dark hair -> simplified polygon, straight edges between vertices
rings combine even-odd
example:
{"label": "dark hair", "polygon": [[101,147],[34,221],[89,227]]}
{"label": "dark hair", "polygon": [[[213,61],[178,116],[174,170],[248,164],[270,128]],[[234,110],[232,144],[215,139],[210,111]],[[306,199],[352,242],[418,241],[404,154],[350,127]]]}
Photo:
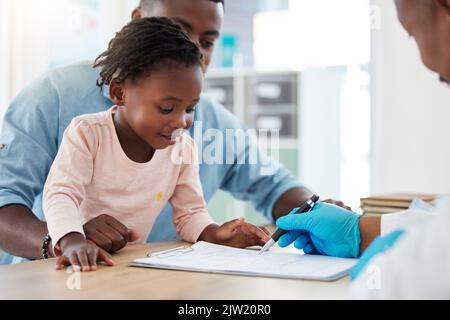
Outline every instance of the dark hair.
{"label": "dark hair", "polygon": [[175,63],[183,65],[186,67],[199,66],[203,68],[202,55],[197,45],[190,40],[188,36],[179,25],[164,17],[153,17],[134,20],[126,25],[110,42],[107,50],[97,57],[94,64],[94,68],[101,67],[100,77],[97,81],[97,86],[109,85],[113,80],[119,83],[123,83],[127,78],[135,81],[141,78],[149,76],[154,69],[164,63]]}
{"label": "dark hair", "polygon": [[[163,1],[161,0],[140,0],[140,2],[139,7],[145,9],[151,8],[151,6],[155,3],[153,2],[159,1]],[[208,0],[217,3],[222,4],[225,9],[225,0]]]}

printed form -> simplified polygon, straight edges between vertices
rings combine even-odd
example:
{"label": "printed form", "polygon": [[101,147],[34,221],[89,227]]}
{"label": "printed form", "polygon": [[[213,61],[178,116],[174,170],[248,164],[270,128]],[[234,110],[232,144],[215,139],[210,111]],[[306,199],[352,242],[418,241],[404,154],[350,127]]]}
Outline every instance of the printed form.
{"label": "printed form", "polygon": [[132,266],[164,269],[241,275],[296,279],[321,280],[326,281],[335,280],[347,275],[348,271],[356,264],[357,260],[317,255],[307,255],[300,253],[266,252],[260,255],[258,250],[240,249],[203,242],[199,242],[190,247],[183,247],[157,252],[146,258],[136,260],[131,263]]}

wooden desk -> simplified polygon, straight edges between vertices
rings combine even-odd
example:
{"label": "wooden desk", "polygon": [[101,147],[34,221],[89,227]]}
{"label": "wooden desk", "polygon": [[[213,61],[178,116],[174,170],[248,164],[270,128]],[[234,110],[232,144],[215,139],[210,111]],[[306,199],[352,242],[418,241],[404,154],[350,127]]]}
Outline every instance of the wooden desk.
{"label": "wooden desk", "polygon": [[[324,282],[280,279],[212,274],[129,267],[128,263],[137,258],[145,257],[148,252],[163,250],[187,244],[180,242],[166,242],[146,245],[129,246],[113,257],[115,263],[114,267],[101,266],[97,272],[76,274],[55,270],[55,260],[39,261],[16,265],[0,266],[0,299],[86,299],[90,300],[107,299],[163,299],[198,300],[205,299],[212,300],[273,299],[347,299],[348,289],[350,281],[346,278],[333,282]],[[77,286],[79,284],[80,290],[68,288]]]}

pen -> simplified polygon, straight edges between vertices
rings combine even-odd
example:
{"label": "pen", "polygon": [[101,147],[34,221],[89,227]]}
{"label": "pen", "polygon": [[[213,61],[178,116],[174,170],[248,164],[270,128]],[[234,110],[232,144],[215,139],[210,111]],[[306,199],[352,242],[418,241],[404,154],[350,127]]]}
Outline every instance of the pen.
{"label": "pen", "polygon": [[[282,235],[286,234],[288,231],[281,229],[277,229],[272,235],[270,240],[266,243],[260,251],[259,254],[261,254],[266,251],[270,249],[279,239]],[[319,196],[315,195],[312,196],[312,197],[301,205],[294,214],[299,214],[307,212],[311,210],[319,199]]]}
{"label": "pen", "polygon": [[179,246],[181,247],[178,247],[166,250],[153,253],[148,253],[147,257],[156,256],[164,255],[165,254],[174,252],[180,250],[186,249],[188,247],[183,246]]}

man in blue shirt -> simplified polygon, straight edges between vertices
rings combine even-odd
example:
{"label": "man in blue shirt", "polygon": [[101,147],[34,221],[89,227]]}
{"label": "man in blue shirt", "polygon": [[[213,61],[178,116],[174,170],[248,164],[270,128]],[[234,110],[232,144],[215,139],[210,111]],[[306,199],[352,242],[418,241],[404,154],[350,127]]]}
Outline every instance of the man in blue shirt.
{"label": "man in blue shirt", "polygon": [[[96,85],[99,71],[92,68],[92,62],[85,62],[55,69],[45,74],[25,88],[14,100],[6,112],[0,142],[0,249],[16,256],[31,259],[40,259],[43,240],[47,234],[46,223],[42,221],[41,194],[48,172],[59,147],[65,129],[73,118],[82,114],[104,111],[113,106],[104,89],[102,94]],[[276,167],[262,154],[258,152],[258,162],[252,165],[249,158],[257,147],[248,141],[243,150],[237,150],[226,143],[222,146],[224,155],[234,160],[223,164],[213,164],[205,162],[200,164],[200,176],[206,202],[210,200],[218,189],[229,191],[235,198],[251,201],[257,210],[272,220],[288,212],[310,196],[310,192],[299,184],[296,178],[283,167]],[[206,64],[210,63],[215,43],[219,37],[224,15],[224,0],[142,0],[139,7],[133,11],[133,19],[148,16],[168,16],[182,25],[192,40],[196,42],[204,55]],[[128,241],[133,241],[133,233],[120,223],[106,214],[86,223],[84,227],[87,237],[104,249],[112,253],[124,247]],[[196,139],[208,129],[216,129],[220,131],[245,129],[241,122],[224,108],[202,95],[191,133]],[[148,240],[153,241],[177,239],[171,219],[171,208],[168,204],[159,217]],[[203,150],[215,142],[202,141]],[[12,263],[12,256],[7,256],[2,263]],[[273,174],[267,175],[265,169],[275,167]],[[340,201],[328,200],[342,206]]]}

